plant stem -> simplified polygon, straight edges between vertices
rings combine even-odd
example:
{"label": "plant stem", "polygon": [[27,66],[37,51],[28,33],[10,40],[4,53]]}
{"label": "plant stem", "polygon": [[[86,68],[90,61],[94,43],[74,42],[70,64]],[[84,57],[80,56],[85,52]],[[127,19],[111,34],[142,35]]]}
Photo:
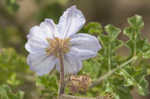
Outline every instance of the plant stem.
{"label": "plant stem", "polygon": [[136,40],[137,36],[136,38],[136,33],[135,31],[134,42],[134,51],[133,55],[136,56]]}
{"label": "plant stem", "polygon": [[64,92],[65,83],[64,82],[64,64],[63,60],[64,62],[64,57],[62,52],[59,53],[60,69],[60,81],[59,92],[58,93],[60,97]]}
{"label": "plant stem", "polygon": [[109,43],[108,50],[108,70],[110,73],[111,69],[111,45]]}
{"label": "plant stem", "polygon": [[95,86],[99,84],[105,79],[112,75],[113,73],[122,68],[133,61],[137,59],[137,58],[138,57],[134,56],[127,61],[123,63],[119,66],[109,72],[103,76],[98,79],[98,80],[91,84],[89,88],[93,88]]}

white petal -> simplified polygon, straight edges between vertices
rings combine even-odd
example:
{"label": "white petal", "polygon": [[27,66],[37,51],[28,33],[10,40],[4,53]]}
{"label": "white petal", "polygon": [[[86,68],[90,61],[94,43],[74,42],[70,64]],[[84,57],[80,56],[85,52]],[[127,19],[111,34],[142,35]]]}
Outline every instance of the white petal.
{"label": "white petal", "polygon": [[[71,54],[68,54],[64,55],[64,73],[67,74],[74,74],[78,72],[80,69],[81,71],[82,65],[82,61],[77,58],[77,57],[71,55]],[[60,63],[59,61],[56,65],[57,70],[60,71]]]}
{"label": "white petal", "polygon": [[52,38],[56,32],[57,32],[55,22],[54,24],[53,20],[49,19],[44,19],[46,20],[39,25],[41,26],[35,26],[32,28],[31,29],[29,34],[28,37],[27,35],[28,39],[32,37],[35,37],[40,39],[44,39],[45,41],[45,38]]}
{"label": "white petal", "polygon": [[80,49],[85,49],[93,51],[97,51],[101,49],[101,47],[97,38],[94,36],[88,34],[82,33],[78,33],[80,34],[73,35],[70,42],[71,42],[71,45]]}
{"label": "white petal", "polygon": [[80,30],[84,24],[85,23],[85,19],[81,11],[76,8],[76,6],[71,6],[73,7],[68,8],[60,18],[59,22],[57,26],[59,33],[60,33],[64,36],[62,37],[68,37],[74,34]]}
{"label": "white petal", "polygon": [[85,49],[81,49],[74,47],[73,47],[69,50],[71,51],[67,54],[72,54],[72,55],[77,57],[82,60],[88,59],[96,56],[97,54],[97,52]]}
{"label": "white petal", "polygon": [[46,48],[47,48],[48,45],[47,38],[53,38],[54,34],[54,33],[58,32],[56,31],[56,27],[54,23],[51,19],[44,19],[46,20],[39,25],[41,26],[35,26],[32,28],[31,28],[30,32],[27,37],[28,37],[28,41],[25,46],[26,50],[30,52],[30,53],[34,53],[38,52],[42,50],[42,51]]}
{"label": "white petal", "polygon": [[46,47],[47,49],[49,45],[48,42],[42,40],[40,41],[41,40],[34,38],[30,38],[32,39],[29,39],[25,45],[26,50],[31,53],[40,53],[41,51],[45,51]]}
{"label": "white petal", "polygon": [[54,67],[57,61],[57,59],[53,56],[47,56],[43,53],[39,53],[37,54],[29,54],[28,59],[27,57],[27,62],[29,66],[30,64],[30,69],[34,71],[39,75],[41,76],[42,75],[49,73]]}

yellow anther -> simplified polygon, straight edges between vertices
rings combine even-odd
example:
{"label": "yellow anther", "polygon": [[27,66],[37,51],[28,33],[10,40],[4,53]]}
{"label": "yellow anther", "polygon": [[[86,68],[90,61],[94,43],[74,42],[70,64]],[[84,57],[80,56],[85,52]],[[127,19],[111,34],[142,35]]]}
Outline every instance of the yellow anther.
{"label": "yellow anther", "polygon": [[50,46],[47,48],[46,49],[47,55],[53,55],[57,57],[59,56],[57,55],[61,52],[64,54],[68,53],[70,49],[69,50],[70,44],[70,38],[60,39],[56,37],[53,39],[47,38],[47,42],[48,41]]}

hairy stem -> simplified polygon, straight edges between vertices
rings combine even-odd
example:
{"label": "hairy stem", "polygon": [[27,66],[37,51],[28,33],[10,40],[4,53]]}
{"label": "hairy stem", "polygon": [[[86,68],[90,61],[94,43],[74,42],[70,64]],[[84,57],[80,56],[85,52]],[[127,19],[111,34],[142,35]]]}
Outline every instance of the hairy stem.
{"label": "hairy stem", "polygon": [[65,83],[64,82],[64,61],[63,63],[64,59],[63,57],[64,57],[62,52],[59,53],[60,69],[60,81],[59,92],[58,93],[60,97],[64,92]]}
{"label": "hairy stem", "polygon": [[98,79],[98,80],[91,84],[89,88],[93,88],[95,86],[99,84],[105,79],[112,75],[113,73],[122,68],[133,61],[136,60],[137,57],[135,56],[133,57],[127,61],[121,64],[121,65],[114,69],[109,72],[103,76]]}

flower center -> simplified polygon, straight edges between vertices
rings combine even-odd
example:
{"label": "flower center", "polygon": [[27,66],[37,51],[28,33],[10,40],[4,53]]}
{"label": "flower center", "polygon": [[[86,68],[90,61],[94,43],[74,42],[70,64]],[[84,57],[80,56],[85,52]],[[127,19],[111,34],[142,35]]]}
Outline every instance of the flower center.
{"label": "flower center", "polygon": [[53,55],[57,57],[59,56],[59,53],[63,53],[64,54],[68,53],[70,49],[69,50],[70,44],[70,38],[60,39],[56,37],[53,39],[47,38],[47,42],[48,41],[50,46],[47,48],[46,49],[47,55]]}

